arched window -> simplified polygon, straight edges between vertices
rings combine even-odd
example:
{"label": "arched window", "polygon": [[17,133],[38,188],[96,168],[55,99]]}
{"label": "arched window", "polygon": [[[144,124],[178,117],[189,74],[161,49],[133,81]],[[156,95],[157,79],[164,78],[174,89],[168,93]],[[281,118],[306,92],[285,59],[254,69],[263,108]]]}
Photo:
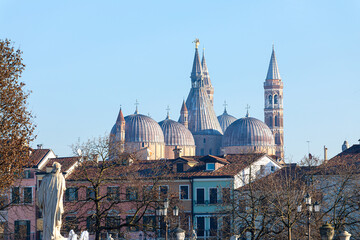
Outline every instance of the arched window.
{"label": "arched window", "polygon": [[278,95],[274,95],[274,104],[278,104]]}
{"label": "arched window", "polygon": [[275,136],[275,144],[278,145],[280,144],[280,135],[277,133]]}
{"label": "arched window", "polygon": [[275,116],[275,126],[279,126],[279,121],[278,116]]}
{"label": "arched window", "polygon": [[204,138],[203,141],[203,143],[206,143],[206,138]]}
{"label": "arched window", "polygon": [[269,95],[269,99],[268,97],[269,101],[269,105],[272,105],[272,95]]}
{"label": "arched window", "polygon": [[273,127],[273,119],[271,115],[269,118],[269,127]]}

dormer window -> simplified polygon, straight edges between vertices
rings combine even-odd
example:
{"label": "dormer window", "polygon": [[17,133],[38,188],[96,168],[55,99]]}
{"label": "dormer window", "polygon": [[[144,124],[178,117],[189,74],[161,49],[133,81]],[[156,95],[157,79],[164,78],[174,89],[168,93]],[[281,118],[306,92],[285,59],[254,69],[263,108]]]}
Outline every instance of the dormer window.
{"label": "dormer window", "polygon": [[215,163],[206,163],[206,170],[209,171],[214,171],[215,169]]}
{"label": "dormer window", "polygon": [[184,172],[184,164],[182,163],[177,163],[176,168],[177,166],[177,172]]}

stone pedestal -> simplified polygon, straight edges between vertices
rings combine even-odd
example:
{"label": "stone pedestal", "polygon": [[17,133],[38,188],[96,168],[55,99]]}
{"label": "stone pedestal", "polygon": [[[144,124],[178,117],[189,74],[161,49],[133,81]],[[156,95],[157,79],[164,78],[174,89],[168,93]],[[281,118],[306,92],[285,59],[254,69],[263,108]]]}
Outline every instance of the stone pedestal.
{"label": "stone pedestal", "polygon": [[320,230],[321,240],[332,240],[334,236],[334,228],[330,225],[332,224],[327,223],[325,224],[321,227],[320,226]]}
{"label": "stone pedestal", "polygon": [[351,234],[346,231],[344,231],[338,235],[339,240],[350,240]]}
{"label": "stone pedestal", "polygon": [[184,240],[185,238],[185,231],[179,227],[178,226],[175,230],[174,228],[175,237],[176,235],[176,240]]}

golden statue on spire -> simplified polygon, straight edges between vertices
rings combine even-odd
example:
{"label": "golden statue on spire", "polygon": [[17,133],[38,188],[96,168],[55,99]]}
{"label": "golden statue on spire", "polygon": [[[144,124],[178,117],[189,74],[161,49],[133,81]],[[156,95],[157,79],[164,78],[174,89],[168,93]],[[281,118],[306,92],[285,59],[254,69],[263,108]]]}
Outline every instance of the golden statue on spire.
{"label": "golden statue on spire", "polygon": [[197,50],[200,43],[199,39],[197,38],[192,42],[195,43],[195,46]]}

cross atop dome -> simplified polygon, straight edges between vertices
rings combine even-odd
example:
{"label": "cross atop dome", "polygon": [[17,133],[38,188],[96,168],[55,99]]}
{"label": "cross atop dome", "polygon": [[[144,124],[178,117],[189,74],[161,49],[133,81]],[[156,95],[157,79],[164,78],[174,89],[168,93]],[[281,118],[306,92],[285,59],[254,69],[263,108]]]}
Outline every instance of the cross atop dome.
{"label": "cross atop dome", "polygon": [[246,117],[247,117],[251,116],[249,114],[250,105],[249,107],[248,103],[245,109],[247,110]]}
{"label": "cross atop dome", "polygon": [[138,107],[139,103],[137,99],[136,100],[134,105],[136,106],[136,107],[135,113],[133,114],[139,114],[138,109]]}

